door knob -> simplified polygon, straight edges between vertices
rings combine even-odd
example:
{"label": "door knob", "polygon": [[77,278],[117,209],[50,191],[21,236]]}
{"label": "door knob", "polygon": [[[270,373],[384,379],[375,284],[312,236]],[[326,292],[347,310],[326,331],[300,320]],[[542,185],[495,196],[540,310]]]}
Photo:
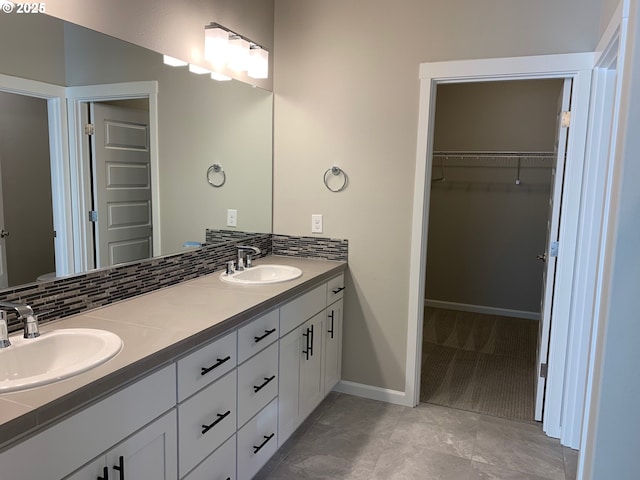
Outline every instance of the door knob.
{"label": "door knob", "polygon": [[9,232],[3,229],[1,229],[0,232],[0,238],[4,238],[8,236],[9,236]]}
{"label": "door knob", "polygon": [[537,259],[543,261],[541,262],[546,262],[546,251],[545,253],[537,255],[536,257]]}

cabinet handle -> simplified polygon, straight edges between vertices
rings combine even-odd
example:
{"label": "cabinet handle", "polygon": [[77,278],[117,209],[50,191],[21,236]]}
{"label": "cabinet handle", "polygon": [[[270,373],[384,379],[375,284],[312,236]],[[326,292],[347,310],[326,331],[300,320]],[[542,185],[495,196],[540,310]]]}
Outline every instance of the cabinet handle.
{"label": "cabinet handle", "polygon": [[331,312],[328,316],[331,320],[331,326],[328,332],[332,336],[329,338],[333,339],[334,337],[334,310],[331,310]]}
{"label": "cabinet handle", "polygon": [[212,424],[208,425],[202,425],[202,432],[201,432],[203,435],[207,433],[210,429],[214,427],[230,414],[232,412],[229,410],[223,414],[217,414],[217,418]]}
{"label": "cabinet handle", "polygon": [[97,480],[109,480],[109,472],[108,467],[105,466],[103,469],[103,476],[99,476],[98,475]]}
{"label": "cabinet handle", "polygon": [[265,441],[261,444],[258,446],[253,446],[254,452],[254,454],[257,454],[270,440],[274,437],[275,433],[270,434],[272,435],[267,436],[265,435],[264,437]]}
{"label": "cabinet handle", "polygon": [[315,325],[311,324],[310,329],[310,349],[309,347],[310,352],[310,356],[313,356],[314,335],[314,326]]}
{"label": "cabinet handle", "polygon": [[307,326],[306,333],[303,334],[303,336],[306,337],[306,349],[301,352],[306,355],[306,360],[309,360],[309,358],[311,350],[310,342],[311,336],[310,330]]}
{"label": "cabinet handle", "polygon": [[332,290],[332,293],[335,294],[339,293],[340,292],[346,288],[343,286]]}
{"label": "cabinet handle", "polygon": [[232,357],[228,356],[222,359],[217,359],[217,363],[208,368],[202,367],[201,370],[201,375],[204,375],[223,364],[231,359],[231,358]]}
{"label": "cabinet handle", "polygon": [[258,392],[273,380],[275,379],[275,375],[274,375],[270,377],[264,377],[264,383],[259,386],[253,386],[254,390],[254,394]]}
{"label": "cabinet handle", "polygon": [[119,471],[120,480],[125,480],[124,456],[119,456],[119,463],[118,465],[114,465],[113,468],[114,470]]}
{"label": "cabinet handle", "polygon": [[254,340],[256,344],[277,330],[275,328],[270,330],[265,330],[265,334],[261,336],[258,336],[254,337]]}

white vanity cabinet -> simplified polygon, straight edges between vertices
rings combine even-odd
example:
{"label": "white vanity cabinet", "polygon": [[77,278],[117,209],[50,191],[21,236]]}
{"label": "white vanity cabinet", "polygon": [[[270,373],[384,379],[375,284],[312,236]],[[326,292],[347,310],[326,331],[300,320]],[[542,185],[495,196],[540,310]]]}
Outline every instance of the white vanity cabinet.
{"label": "white vanity cabinet", "polygon": [[[136,477],[130,476],[126,478],[173,480],[177,479],[177,457],[175,411],[175,365],[171,364],[28,439],[12,448],[0,454],[0,478],[15,480],[58,480],[70,476],[75,480],[84,478],[95,480],[107,469],[110,479],[120,480],[119,471],[112,468],[120,465],[120,456],[123,457],[125,471],[143,472]],[[81,476],[85,466],[95,466],[90,476]],[[150,457],[157,466],[148,468],[144,465]]]}
{"label": "white vanity cabinet", "polygon": [[[341,274],[326,283],[304,294],[281,307],[280,320],[280,374],[278,428],[279,445],[283,444],[340,379],[341,366],[342,310],[342,293],[344,289],[344,278]],[[329,301],[331,305],[327,308]]]}

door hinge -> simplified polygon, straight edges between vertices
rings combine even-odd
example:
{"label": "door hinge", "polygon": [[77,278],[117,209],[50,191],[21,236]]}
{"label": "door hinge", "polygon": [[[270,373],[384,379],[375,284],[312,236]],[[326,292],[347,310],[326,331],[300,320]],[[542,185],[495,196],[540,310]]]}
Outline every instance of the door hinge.
{"label": "door hinge", "polygon": [[542,378],[547,378],[548,369],[548,365],[546,363],[542,363],[540,366],[540,372],[539,376]]}
{"label": "door hinge", "polygon": [[98,212],[94,210],[90,211],[89,212],[89,221],[92,222],[97,222],[98,220]]}
{"label": "door hinge", "polygon": [[94,135],[95,133],[95,128],[93,124],[92,124],[89,123],[84,126],[84,133],[87,135]]}
{"label": "door hinge", "polygon": [[570,127],[571,119],[571,111],[563,111],[561,114],[561,126],[562,128],[566,128]]}
{"label": "door hinge", "polygon": [[559,242],[557,241],[552,241],[550,245],[549,256],[552,257],[557,257],[558,255],[559,246]]}

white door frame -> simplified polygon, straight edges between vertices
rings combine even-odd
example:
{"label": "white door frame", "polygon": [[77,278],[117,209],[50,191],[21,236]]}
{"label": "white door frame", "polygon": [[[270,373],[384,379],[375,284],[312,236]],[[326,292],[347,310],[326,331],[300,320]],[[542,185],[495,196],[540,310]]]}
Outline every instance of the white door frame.
{"label": "white door frame", "polygon": [[158,136],[158,110],[157,99],[158,85],[157,81],[143,81],[112,84],[72,87],[67,87],[67,94],[69,107],[68,120],[70,169],[71,167],[71,182],[73,193],[73,210],[72,214],[74,239],[76,246],[74,259],[76,271],[81,272],[92,267],[92,252],[88,213],[91,209],[91,196],[90,189],[85,180],[88,176],[87,169],[89,162],[81,137],[83,130],[83,117],[82,108],[84,103],[117,100],[146,98],[149,102],[149,142],[151,171],[153,243],[153,257],[161,254],[160,202]]}
{"label": "white door frame", "polygon": [[415,407],[419,402],[419,396],[426,260],[426,247],[430,194],[436,88],[438,84],[503,80],[566,78],[573,78],[572,111],[572,122],[569,134],[564,194],[562,201],[563,216],[560,227],[560,245],[556,275],[557,293],[554,299],[554,323],[551,333],[545,409],[543,427],[547,435],[560,438],[563,388],[565,372],[567,338],[570,322],[574,262],[576,258],[574,246],[577,240],[580,201],[592,71],[595,57],[593,53],[570,54],[428,63],[420,64],[420,95],[412,225],[407,347],[405,393],[407,403]]}
{"label": "white door frame", "polygon": [[[74,273],[73,264],[73,236],[71,216],[71,186],[69,180],[70,165],[68,161],[67,126],[67,111],[65,107],[66,89],[61,86],[0,74],[0,91],[44,99],[47,101],[52,192],[53,223],[56,234],[54,241],[56,275],[65,275]],[[27,185],[25,195],[29,194]]]}
{"label": "white door frame", "polygon": [[588,278],[585,282],[585,287],[593,296],[593,300],[586,305],[587,313],[593,319],[589,329],[580,333],[580,343],[575,348],[580,348],[587,359],[586,365],[582,366],[588,374],[582,386],[586,392],[579,442],[578,478],[593,478],[593,464],[596,429],[596,415],[601,379],[605,322],[602,317],[606,304],[606,274],[608,257],[606,253],[610,247],[606,244],[610,228],[614,221],[615,201],[612,197],[615,172],[615,162],[621,106],[620,101],[628,43],[629,1],[622,0],[619,4],[596,50],[597,58],[594,73],[593,99],[594,109],[594,127],[589,135],[589,144],[593,151],[599,152],[601,159],[607,158],[606,165],[600,167],[599,177],[601,192],[596,212],[599,216],[594,216],[590,232],[592,236],[592,254],[599,259],[592,273],[594,279]]}

